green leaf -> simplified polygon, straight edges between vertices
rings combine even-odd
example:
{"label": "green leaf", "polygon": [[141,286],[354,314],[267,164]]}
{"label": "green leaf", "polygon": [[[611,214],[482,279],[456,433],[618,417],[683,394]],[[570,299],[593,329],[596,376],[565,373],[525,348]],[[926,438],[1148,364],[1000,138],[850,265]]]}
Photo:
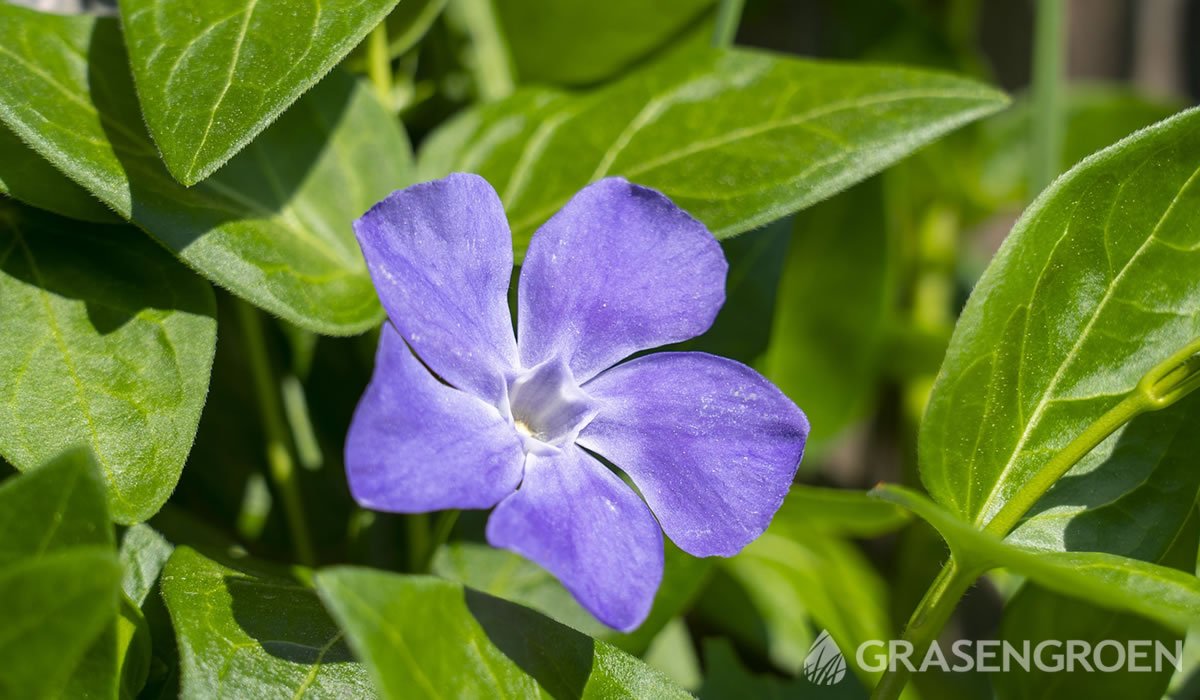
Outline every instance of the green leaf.
{"label": "green leaf", "polygon": [[707,17],[716,0],[660,0],[651,7],[639,0],[611,0],[601,3],[584,0],[560,0],[550,3],[533,0],[496,0],[496,15],[506,35],[518,77],[522,82],[570,85],[583,85],[608,79],[626,70]]}
{"label": "green leaf", "polygon": [[125,648],[118,643],[117,605],[121,570],[113,551],[114,536],[105,506],[104,485],[90,453],[78,448],[62,454],[26,474],[0,484],[0,614],[8,634],[0,633],[0,657],[22,661],[0,668],[0,697],[115,697]]}
{"label": "green leaf", "polygon": [[237,569],[210,559],[187,547],[177,547],[163,571],[161,590],[175,628],[181,665],[181,698],[246,697],[374,697],[365,669],[352,658],[341,634],[311,588],[284,576],[259,571],[242,562]]}
{"label": "green leaf", "polygon": [[123,570],[122,588],[127,596],[137,605],[143,604],[156,583],[163,568],[173,551],[173,546],[160,534],[148,525],[139,524],[127,529],[122,538],[119,555]]}
{"label": "green leaf", "polygon": [[980,572],[993,568],[1002,567],[1027,577],[1048,589],[1113,610],[1136,613],[1180,632],[1200,620],[1200,578],[1174,569],[1103,552],[1070,552],[1043,550],[1006,543],[990,533],[977,529],[915,491],[894,485],[883,485],[871,492],[883,499],[903,505],[931,524],[945,539],[954,555],[967,570]]}
{"label": "green leaf", "polygon": [[108,547],[84,546],[66,549],[8,564],[0,570],[0,619],[4,619],[4,628],[0,633],[0,657],[8,661],[0,670],[0,696],[8,698],[50,698],[62,694],[96,639],[116,615],[121,573],[115,554]]}
{"label": "green leaf", "polygon": [[[1156,641],[1172,651],[1184,636],[1149,620],[1126,613],[1118,613],[1055,593],[1033,584],[1026,584],[1005,606],[1001,629],[1002,638],[1017,646],[1027,639],[1033,649],[1044,640],[1085,640],[1094,648],[1103,641],[1110,640],[1123,644],[1136,640]],[[1122,671],[1111,673],[1095,673],[1081,669],[1047,673],[1034,666],[1027,672],[1019,668],[993,676],[998,698],[1105,697],[1119,697],[1125,700],[1157,700],[1163,697],[1175,669],[1169,664],[1158,670]],[[1159,551],[1153,562],[1189,572],[1195,568],[1197,546],[1200,541],[1200,521],[1192,510],[1192,517],[1175,529],[1174,537],[1159,543]],[[1143,665],[1153,668],[1153,662],[1143,660]],[[1105,660],[1111,663],[1113,658],[1106,655]]]}
{"label": "green leaf", "polygon": [[105,476],[112,518],[126,524],[146,520],[162,506],[176,485],[196,431],[207,390],[216,334],[215,307],[211,288],[133,228],[80,223],[11,204],[0,207],[0,315],[9,341],[0,346],[0,374],[10,379],[0,390],[0,453],[16,467],[25,471],[80,443],[90,446]]}
{"label": "green leaf", "polygon": [[182,5],[164,0],[122,0],[120,7],[126,43],[145,121],[169,171],[181,182],[190,186],[205,178],[241,150],[349,52],[387,15],[397,0],[361,0],[357,2],[259,4],[258,0],[220,0]]}
{"label": "green leaf", "polygon": [[948,131],[1005,106],[1005,95],[986,86],[954,76],[915,70],[810,62],[760,52],[708,50],[683,52],[603,89],[579,95],[532,89],[468,112],[431,135],[420,156],[421,178],[432,179],[453,171],[480,172],[495,186],[506,206],[518,252],[523,252],[533,231],[586,183],[614,174],[660,190],[723,238],[747,231],[815,203],[884,168]]}
{"label": "green leaf", "polygon": [[[1195,469],[1195,455],[1200,448],[1200,434],[1194,427],[1200,419],[1200,395],[1195,395],[1164,412],[1140,416],[1092,452],[1039,501],[1035,511],[1010,534],[1006,541],[1041,549],[1099,551],[1134,558],[1190,572],[1194,570],[1200,530],[1194,507],[1200,480],[1200,470]],[[1034,646],[1043,639],[1084,639],[1095,644],[1105,639],[1161,641],[1170,648],[1182,637],[1154,622],[1129,614],[1109,611],[1027,583],[1005,607],[1002,629],[1005,638],[1019,642],[1028,638]],[[1083,698],[1100,692],[1122,698],[1161,698],[1174,670],[1169,667],[1160,672],[1113,673],[1097,674],[1082,671],[1055,673],[1053,685],[1038,669],[996,676],[997,687],[1003,697],[1042,697],[1039,689],[1053,687],[1056,694]]]}
{"label": "green leaf", "polygon": [[882,181],[878,177],[796,216],[779,291],[770,347],[764,362],[765,375],[803,408],[811,423],[810,445],[817,448],[835,437],[863,413],[876,386],[879,352],[891,311],[896,272],[895,258],[885,221]]}
{"label": "green leaf", "polygon": [[698,695],[701,700],[742,700],[747,697],[762,700],[785,700],[802,698],[806,700],[862,700],[868,697],[868,691],[851,676],[830,685],[816,685],[803,678],[785,680],[768,675],[756,675],[745,668],[728,639],[715,638],[703,640],[703,654],[707,671]]}
{"label": "green leaf", "polygon": [[114,223],[121,220],[84,189],[69,179],[20,141],[18,137],[8,129],[0,125],[0,194],[4,194],[32,205],[70,218],[103,223]]}
{"label": "green leaf", "polygon": [[1200,335],[1200,278],[1191,272],[1200,268],[1200,229],[1192,224],[1200,213],[1200,112],[1193,110],[1161,123],[1085,160],[1046,191],[1023,215],[975,289],[959,321],[921,428],[919,447],[922,480],[932,496],[958,516],[979,526],[986,524],[1015,491],[1050,458],[1121,399],[1146,372]]}
{"label": "green leaf", "polygon": [[514,553],[471,542],[456,542],[438,549],[432,567],[433,573],[479,591],[529,607],[588,636],[603,640],[636,655],[644,652],[654,637],[670,620],[683,613],[699,592],[712,565],[712,560],[692,557],[668,542],[664,554],[664,575],[649,616],[636,631],[626,634],[618,633],[599,622],[581,606],[559,581],[541,567]]}
{"label": "green leaf", "polygon": [[[312,331],[333,334],[354,334],[379,323],[382,313],[351,229],[351,221],[393,189],[408,184],[409,147],[398,124],[362,85],[342,73],[332,73],[216,175],[190,189],[179,185],[164,168],[153,143],[144,130],[117,22],[111,19],[48,15],[0,3],[0,119],[36,151],[122,216],[131,220],[204,276],[247,300]],[[44,114],[56,115],[52,124],[45,121]]]}
{"label": "green leaf", "polygon": [[430,577],[406,576],[359,568],[341,567],[318,572],[315,579],[322,598],[346,633],[354,650],[370,669],[377,688],[385,698],[442,697],[627,697],[686,698],[691,697],[641,662],[606,643],[592,639],[518,605],[468,589],[456,583]]}
{"label": "green leaf", "polygon": [[30,558],[50,552],[85,546],[93,546],[100,549],[111,549],[115,541],[105,504],[105,487],[91,453],[84,449],[73,449],[63,453],[23,475],[11,478],[0,485],[0,568]]}

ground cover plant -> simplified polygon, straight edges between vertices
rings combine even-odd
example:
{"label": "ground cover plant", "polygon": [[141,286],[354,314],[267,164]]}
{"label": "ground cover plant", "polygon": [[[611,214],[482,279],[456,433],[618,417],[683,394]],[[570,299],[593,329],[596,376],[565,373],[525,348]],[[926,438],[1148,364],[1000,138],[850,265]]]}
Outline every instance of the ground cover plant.
{"label": "ground cover plant", "polygon": [[[115,2],[0,3],[0,614],[0,697],[544,697],[729,698],[1194,697],[1199,686],[1200,515],[1200,115],[1185,96],[1065,80],[1069,41],[1080,37],[1065,2],[689,0],[362,0],[333,2],[119,0]],[[812,42],[784,51],[776,39],[816,18]],[[1014,86],[1003,68],[1018,52],[1032,83]],[[989,53],[989,35],[1028,38],[1006,54]],[[1018,13],[1024,30],[988,20]]]}

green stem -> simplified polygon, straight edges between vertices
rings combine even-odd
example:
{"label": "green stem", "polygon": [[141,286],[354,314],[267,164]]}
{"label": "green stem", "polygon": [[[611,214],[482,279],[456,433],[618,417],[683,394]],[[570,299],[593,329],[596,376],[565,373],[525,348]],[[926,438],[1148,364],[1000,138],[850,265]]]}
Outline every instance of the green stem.
{"label": "green stem", "polygon": [[[923,658],[929,646],[938,635],[952,614],[958,602],[980,573],[973,569],[964,569],[952,555],[929,588],[907,624],[901,640],[911,643],[913,651],[909,658],[918,659]],[[902,664],[897,664],[894,668],[890,666],[872,692],[871,700],[894,700],[899,697],[909,679],[910,671]]]}
{"label": "green stem", "polygon": [[1046,188],[1059,173],[1064,127],[1064,114],[1061,102],[1066,42],[1064,0],[1037,0],[1032,87],[1033,105],[1032,144],[1030,163],[1030,192],[1036,194]]}
{"label": "green stem", "polygon": [[460,510],[449,510],[441,512],[437,515],[433,525],[432,531],[424,557],[416,571],[418,573],[428,573],[438,549],[446,543],[460,515]]}
{"label": "green stem", "polygon": [[721,0],[717,12],[712,44],[715,48],[726,48],[733,45],[740,22],[745,0]]}
{"label": "green stem", "polygon": [[266,452],[270,476],[281,496],[296,555],[300,563],[310,567],[316,562],[305,518],[283,409],[281,396],[269,358],[260,313],[248,303],[238,300],[236,306],[259,406],[260,414],[266,436]]}
{"label": "green stem", "polygon": [[374,28],[368,37],[367,44],[367,67],[370,80],[376,94],[381,103],[390,110],[393,104],[391,63],[386,24],[386,18]]}
{"label": "green stem", "polygon": [[[1090,425],[1020,487],[983,529],[999,537],[1007,535],[1033,505],[1072,467],[1115,431],[1141,413],[1164,409],[1200,388],[1200,337],[1195,339],[1147,372],[1126,397]],[[911,617],[902,638],[914,644],[912,658],[922,659],[929,644],[936,636],[969,586],[985,569],[981,567],[962,567],[953,554]],[[886,673],[871,695],[874,700],[891,700],[898,697],[908,679],[908,669],[899,667]]]}
{"label": "green stem", "polygon": [[491,0],[451,0],[445,11],[445,18],[468,38],[470,47],[465,59],[468,68],[472,73],[481,99],[487,102],[509,96],[515,89],[514,71],[505,36],[500,26]]}

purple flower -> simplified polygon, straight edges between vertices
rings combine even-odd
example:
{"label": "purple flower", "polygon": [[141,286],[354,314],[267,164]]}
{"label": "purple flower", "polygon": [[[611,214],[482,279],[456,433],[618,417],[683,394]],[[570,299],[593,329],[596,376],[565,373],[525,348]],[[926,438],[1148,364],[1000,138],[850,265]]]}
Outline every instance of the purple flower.
{"label": "purple flower", "polygon": [[[585,187],[534,235],[520,273],[516,339],[506,298],[513,266],[512,240],[500,200],[488,182],[476,175],[458,174],[393,193],[356,222],[355,230],[389,321],[382,330],[374,376],[355,413],[345,448],[348,480],[355,499],[366,508],[404,513],[496,506],[486,526],[490,544],[520,553],[550,571],[603,623],[628,632],[646,619],[663,573],[663,531],[683,550],[695,556],[733,555],[763,532],[783,500],[803,454],[809,424],[803,413],[764,377],[740,363],[703,353],[663,352],[616,364],[633,353],[695,337],[709,328],[722,304],[727,266],[720,246],[704,226],[656,191],[612,177]],[[644,499],[594,455],[610,460],[630,477]]]}

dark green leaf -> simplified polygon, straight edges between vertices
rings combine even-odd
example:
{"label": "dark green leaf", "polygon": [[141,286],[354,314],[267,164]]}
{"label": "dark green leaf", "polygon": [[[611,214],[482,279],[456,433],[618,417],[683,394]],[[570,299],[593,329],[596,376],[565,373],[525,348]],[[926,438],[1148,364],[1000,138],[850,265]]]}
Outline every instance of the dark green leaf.
{"label": "dark green leaf", "polygon": [[890,312],[895,284],[895,263],[884,215],[882,184],[878,177],[796,216],[779,292],[770,347],[764,363],[765,374],[805,410],[812,427],[810,444],[815,448],[839,434],[864,411],[876,384],[879,351]]}
{"label": "dark green leaf", "polygon": [[[1135,640],[1160,643],[1173,652],[1177,644],[1182,644],[1183,635],[1172,631],[1155,622],[1126,613],[1118,613],[1086,603],[1032,584],[1026,584],[1005,607],[1001,630],[1004,639],[1018,646],[1027,639],[1033,649],[1044,640],[1084,640],[1094,648],[1107,639],[1124,645]],[[1028,672],[1018,669],[993,676],[998,698],[1120,697],[1124,700],[1155,700],[1162,698],[1175,669],[1169,664],[1155,670],[1125,671],[1097,673],[1079,669],[1048,673],[1033,666]],[[1193,516],[1176,530],[1174,539],[1158,543],[1159,552],[1152,562],[1187,571],[1193,570],[1200,536],[1200,520]],[[1143,647],[1151,656],[1138,663],[1147,669],[1154,668],[1153,652]],[[1111,650],[1104,658],[1107,663],[1113,663]]]}
{"label": "dark green leaf", "polygon": [[[121,571],[115,555],[109,547],[83,546],[70,548],[8,564],[0,572],[0,617],[4,622],[0,635],[0,658],[7,660],[0,669],[0,698],[56,698],[65,692],[96,639],[116,615]],[[105,676],[110,679],[116,678],[110,669]]]}
{"label": "dark green leaf", "polygon": [[103,223],[118,223],[121,219],[108,209],[84,189],[72,181],[24,144],[8,129],[0,125],[0,194],[5,194],[45,210],[54,212],[70,218]]}
{"label": "dark green leaf", "polygon": [[105,504],[105,488],[92,455],[85,449],[74,449],[61,454],[21,476],[8,479],[0,487],[0,567],[50,552],[84,546],[112,549],[115,541]]}
{"label": "dark green leaf", "polygon": [[[116,20],[48,15],[0,3],[0,119],[36,151],[118,213],[134,222],[206,277],[251,302],[313,331],[340,334],[356,333],[377,323],[383,317],[351,229],[351,221],[393,189],[407,184],[409,155],[406,140],[398,125],[364,88],[342,73],[331,74],[215,176],[190,189],[180,185],[167,173],[143,125]],[[44,114],[56,115],[53,124],[44,120]]]}
{"label": "dark green leaf", "polygon": [[747,670],[728,641],[723,639],[707,639],[703,647],[706,671],[703,685],[698,693],[700,700],[742,700],[749,697],[758,700],[859,700],[868,697],[868,691],[851,676],[847,675],[842,680],[830,685],[816,685],[803,678],[786,680],[768,675],[756,675]]}
{"label": "dark green leaf", "polygon": [[1112,610],[1132,612],[1159,622],[1171,629],[1182,631],[1190,624],[1200,623],[1200,578],[1171,568],[1116,555],[1098,552],[1068,552],[1041,550],[1007,543],[989,533],[976,529],[953,514],[914,491],[897,486],[880,486],[873,492],[881,498],[905,506],[934,526],[948,543],[951,550],[967,570],[978,571],[1001,567],[1023,575],[1050,590],[1087,601]]}
{"label": "dark green leaf", "polygon": [[163,505],[177,482],[195,433],[207,390],[215,339],[215,309],[211,288],[133,228],[79,223],[7,203],[0,210],[0,315],[9,341],[0,346],[0,373],[9,379],[0,392],[0,454],[24,471],[79,443],[91,447],[107,482],[110,514],[121,524],[146,520]]}
{"label": "dark green leaf", "polygon": [[1122,398],[1146,372],[1200,334],[1200,251],[1200,228],[1193,224],[1200,212],[1200,112],[1192,110],[1150,128],[1082,162],[1048,189],[1022,217],[976,288],[958,324],[919,435],[922,480],[933,497],[963,519],[982,527],[1016,490],[1051,457]]}
{"label": "dark green leaf", "polygon": [[0,669],[0,697],[116,697],[132,629],[116,618],[121,568],[113,552],[114,537],[105,506],[105,489],[96,464],[88,450],[78,449],[64,453],[24,475],[10,479],[0,487],[0,619],[4,619],[6,634],[0,631],[0,658],[21,659]]}
{"label": "dark green leaf", "polygon": [[684,698],[691,697],[637,659],[604,642],[593,640],[521,606],[436,578],[399,575],[361,568],[335,568],[318,573],[315,581],[323,599],[346,633],[353,648],[368,667],[382,696],[389,698],[441,697],[611,697]]}
{"label": "dark green leaf", "polygon": [[638,0],[609,0],[605,3],[586,0],[559,0],[549,3],[533,0],[496,0],[496,13],[507,37],[518,77],[522,82],[579,85],[598,82],[616,75],[647,56],[707,16],[716,0],[660,0],[652,6]]}
{"label": "dark green leaf", "polygon": [[225,0],[183,4],[159,0],[122,0],[120,7],[128,51],[146,124],[169,170],[179,182],[190,186],[205,178],[244,147],[349,52],[393,7],[397,0],[364,0],[328,3],[260,3],[256,0]]}
{"label": "dark green leaf", "polygon": [[808,62],[760,52],[707,50],[684,52],[599,91],[577,95],[545,91],[526,91],[466,113],[431,136],[421,153],[421,177],[429,179],[457,170],[482,173],[499,191],[508,211],[518,252],[523,252],[534,229],[552,215],[582,186],[607,175],[619,175],[662,191],[724,238],[747,231],[817,202],[878,171],[952,129],[1003,107],[1007,98],[991,88],[959,77],[914,70]]}
{"label": "dark green leaf", "polygon": [[161,589],[176,632],[181,668],[182,698],[246,697],[340,697],[361,698],[374,696],[365,669],[351,657],[340,632],[323,608],[314,590],[292,579],[224,565],[207,558],[187,547],[178,547],[169,560],[162,575]]}

